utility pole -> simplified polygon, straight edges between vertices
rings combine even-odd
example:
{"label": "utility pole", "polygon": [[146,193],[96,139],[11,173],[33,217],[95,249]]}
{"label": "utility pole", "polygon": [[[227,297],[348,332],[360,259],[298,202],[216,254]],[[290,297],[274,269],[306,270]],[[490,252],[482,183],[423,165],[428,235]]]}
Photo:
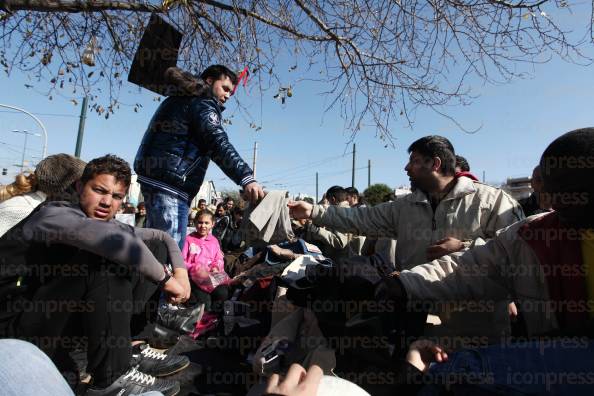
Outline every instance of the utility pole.
{"label": "utility pole", "polygon": [[22,156],[21,163],[20,168],[21,166],[21,172],[24,171],[25,167],[25,160],[26,152],[27,148],[28,138],[29,135],[36,136],[42,136],[40,135],[35,133],[31,133],[26,130],[21,131],[17,130],[14,130],[11,132],[16,133],[21,133],[25,135],[25,138],[24,143]]}
{"label": "utility pole", "polygon": [[25,130],[21,132],[24,133],[25,137],[21,163],[21,171],[24,171],[25,165],[25,155],[27,146],[28,132]]}
{"label": "utility pole", "polygon": [[257,155],[257,151],[258,145],[257,141],[254,142],[253,157],[253,177],[256,178],[256,169]]}
{"label": "utility pole", "polygon": [[355,161],[356,149],[356,145],[357,144],[353,143],[352,162],[352,183],[351,187],[355,187],[355,167],[356,163]]}
{"label": "utility pole", "polygon": [[483,170],[482,182],[485,183],[485,171]]}
{"label": "utility pole", "polygon": [[83,98],[79,124],[78,132],[75,150],[75,157],[80,158],[80,154],[81,150],[85,124],[86,118],[88,98],[86,96]]}
{"label": "utility pole", "polygon": [[371,161],[372,160],[368,159],[368,187],[369,189],[371,182],[370,184],[371,176]]}
{"label": "utility pole", "polygon": [[319,180],[318,176],[318,172],[316,172],[316,199],[315,203],[317,204],[319,202],[318,193]]}

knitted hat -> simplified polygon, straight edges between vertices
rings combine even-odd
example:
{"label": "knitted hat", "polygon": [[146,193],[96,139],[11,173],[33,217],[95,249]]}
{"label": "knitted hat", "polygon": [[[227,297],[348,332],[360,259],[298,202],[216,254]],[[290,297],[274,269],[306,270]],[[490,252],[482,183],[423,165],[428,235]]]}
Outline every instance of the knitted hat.
{"label": "knitted hat", "polygon": [[55,154],[47,157],[38,163],[35,172],[38,190],[43,192],[49,195],[62,192],[68,188],[82,176],[86,163],[80,159],[67,154]]}

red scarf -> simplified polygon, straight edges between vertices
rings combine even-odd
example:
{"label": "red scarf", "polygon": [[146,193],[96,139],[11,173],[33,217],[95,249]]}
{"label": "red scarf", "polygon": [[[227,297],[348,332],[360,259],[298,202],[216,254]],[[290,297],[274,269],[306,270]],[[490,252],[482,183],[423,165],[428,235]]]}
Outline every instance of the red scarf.
{"label": "red scarf", "polygon": [[463,177],[467,177],[473,180],[474,181],[479,181],[479,179],[471,173],[467,171],[464,171],[460,172],[456,172],[455,174],[455,178]]}
{"label": "red scarf", "polygon": [[588,299],[579,230],[565,227],[560,223],[557,213],[551,212],[522,226],[517,233],[533,249],[543,269],[548,287],[549,299],[558,305],[553,308],[561,331],[573,333],[573,331],[586,328],[589,317],[588,312],[581,306],[572,308],[567,306],[573,304],[577,305],[586,303]]}

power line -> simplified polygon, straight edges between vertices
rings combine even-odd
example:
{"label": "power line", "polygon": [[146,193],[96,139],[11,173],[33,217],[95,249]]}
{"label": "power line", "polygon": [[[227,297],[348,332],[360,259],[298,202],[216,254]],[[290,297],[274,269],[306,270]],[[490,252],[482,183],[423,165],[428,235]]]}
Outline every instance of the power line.
{"label": "power line", "polygon": [[325,158],[315,162],[311,163],[304,164],[290,169],[277,171],[270,173],[266,176],[261,179],[264,179],[273,175],[280,174],[281,176],[276,177],[276,176],[271,179],[267,180],[263,180],[263,183],[268,183],[273,182],[278,180],[282,180],[292,175],[298,174],[317,167],[323,165],[327,165],[328,163],[344,157],[350,153],[345,153],[345,154],[337,156]]}
{"label": "power line", "polygon": [[[342,174],[344,174],[352,171],[352,169],[348,169],[344,170],[336,171],[332,172],[320,173],[319,176],[332,176]],[[274,185],[281,185],[289,187],[294,186],[308,185],[312,183],[271,183]],[[291,180],[287,180],[288,182],[292,182],[310,179],[312,178],[312,175],[307,175],[309,176],[304,176],[296,178],[291,178]],[[361,166],[363,167],[355,168],[356,172],[358,170],[367,169],[367,166]]]}
{"label": "power line", "polygon": [[[64,117],[79,118],[79,116],[70,114],[52,113],[30,113],[39,116],[45,116]],[[16,111],[4,110],[0,110],[0,113],[4,113],[21,114],[20,112]]]}

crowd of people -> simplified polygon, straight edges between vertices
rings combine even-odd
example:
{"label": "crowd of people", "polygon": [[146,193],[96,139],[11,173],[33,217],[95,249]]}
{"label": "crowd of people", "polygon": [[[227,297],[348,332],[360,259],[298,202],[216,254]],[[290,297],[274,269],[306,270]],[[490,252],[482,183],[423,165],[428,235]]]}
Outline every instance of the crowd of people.
{"label": "crowd of people", "polygon": [[[134,163],[144,200],[135,207],[125,203],[133,171],[128,163],[116,155],[107,155],[85,162],[63,153],[43,159],[31,175],[19,175],[13,184],[0,188],[0,384],[8,394],[96,395],[177,394],[183,388],[179,378],[195,363],[204,368],[189,381],[200,394],[305,395],[345,393],[354,395],[425,394],[589,394],[594,386],[594,325],[594,127],[565,132],[547,146],[532,174],[532,195],[519,203],[502,189],[479,182],[447,138],[431,134],[411,142],[405,171],[411,182],[411,193],[373,205],[367,204],[354,187],[330,186],[321,202],[289,200],[285,191],[264,191],[230,142],[222,126],[221,113],[238,80],[234,73],[222,65],[207,68],[200,79],[210,94],[171,96],[160,105],[147,130]],[[211,159],[242,188],[242,199],[228,197],[216,204],[200,200],[196,208],[190,208]],[[225,369],[242,375],[226,380],[213,378]],[[132,224],[117,220],[118,214],[132,215]],[[74,358],[73,352],[83,350],[84,357]]]}

